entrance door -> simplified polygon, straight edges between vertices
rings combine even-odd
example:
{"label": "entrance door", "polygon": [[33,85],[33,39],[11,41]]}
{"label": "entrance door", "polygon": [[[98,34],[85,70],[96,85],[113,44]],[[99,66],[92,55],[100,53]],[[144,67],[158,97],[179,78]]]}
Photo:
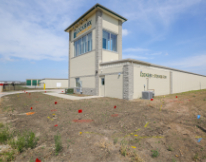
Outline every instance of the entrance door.
{"label": "entrance door", "polygon": [[101,96],[105,96],[105,77],[101,77],[101,83],[100,87],[101,91]]}

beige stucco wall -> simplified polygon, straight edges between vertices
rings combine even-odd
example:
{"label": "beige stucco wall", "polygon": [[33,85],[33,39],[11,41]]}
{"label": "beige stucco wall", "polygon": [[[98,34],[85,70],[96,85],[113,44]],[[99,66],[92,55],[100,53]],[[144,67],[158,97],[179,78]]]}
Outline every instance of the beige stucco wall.
{"label": "beige stucco wall", "polygon": [[194,90],[205,89],[206,87],[206,77],[204,77],[196,75],[185,73],[174,71],[173,72],[173,93],[178,93],[188,91]]}
{"label": "beige stucco wall", "polygon": [[102,74],[115,73],[123,72],[123,65],[119,65],[119,66],[108,67],[102,68],[100,66],[99,73],[99,74],[104,75]]}
{"label": "beige stucco wall", "polygon": [[[43,80],[39,82],[43,84],[45,83],[46,85],[46,89],[49,88],[68,88],[68,80]],[[61,87],[57,87],[57,83],[61,83]]]}
{"label": "beige stucco wall", "polygon": [[[106,67],[102,67],[100,66],[99,72],[100,78],[104,76],[105,78],[105,97],[109,97],[118,98],[122,99],[123,97],[123,73],[122,75],[123,69],[123,65],[121,64],[117,65],[114,65]],[[99,93],[101,96],[101,79],[99,79],[99,84],[100,88],[99,89]],[[120,75],[117,74],[120,73]]]}
{"label": "beige stucco wall", "polygon": [[167,94],[171,93],[170,92],[170,75],[169,71],[165,70],[164,70],[153,68],[148,67],[144,66],[134,65],[134,88],[133,99],[139,98],[142,97],[142,91],[144,91],[144,83],[145,85],[145,92],[147,89],[147,81],[146,77],[140,77],[140,72],[142,69],[142,73],[148,73],[160,75],[164,75],[168,77],[166,79],[156,78],[149,78],[149,89],[155,89],[155,96]]}
{"label": "beige stucco wall", "polygon": [[105,13],[103,13],[102,18],[102,23],[103,29],[106,29],[115,33],[118,33],[118,20],[113,18],[114,17],[112,17]]}
{"label": "beige stucco wall", "polygon": [[95,88],[95,77],[94,76],[92,77],[84,77],[80,78],[80,81],[82,81],[82,87],[85,88]]}
{"label": "beige stucco wall", "polygon": [[75,78],[70,78],[70,87],[76,87],[76,85]]}
{"label": "beige stucco wall", "polygon": [[[95,88],[95,77],[93,76],[89,77],[79,77],[80,79],[81,82],[82,80],[82,88]],[[70,80],[71,80],[70,84],[71,82],[71,87],[76,87],[76,82],[75,78],[71,78]]]}
{"label": "beige stucco wall", "polygon": [[[105,78],[105,97],[110,97],[122,99],[123,97],[123,75],[121,74],[120,76],[116,75],[106,75]],[[100,93],[101,95],[101,92]]]}
{"label": "beige stucco wall", "polygon": [[95,43],[96,29],[93,29],[92,32],[92,50],[95,50],[95,44],[97,43]]}
{"label": "beige stucco wall", "polygon": [[82,76],[89,75],[94,75],[95,73],[95,51],[91,51],[91,52],[84,54],[74,58],[70,59],[70,77]]}
{"label": "beige stucco wall", "polygon": [[102,62],[106,62],[118,60],[118,53],[107,51],[109,50],[104,50],[103,48],[102,53]]}

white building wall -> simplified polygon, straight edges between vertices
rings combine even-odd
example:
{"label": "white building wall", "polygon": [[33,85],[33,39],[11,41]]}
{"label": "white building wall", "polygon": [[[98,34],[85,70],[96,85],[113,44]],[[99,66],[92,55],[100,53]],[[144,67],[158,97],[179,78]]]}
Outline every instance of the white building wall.
{"label": "white building wall", "polygon": [[104,50],[103,48],[102,53],[102,62],[106,62],[118,60],[119,54],[115,52],[111,52],[107,50]]}
{"label": "white building wall", "polygon": [[122,99],[123,97],[123,76],[122,74],[120,75],[106,75],[105,78],[105,97],[110,97]]}
{"label": "white building wall", "polygon": [[[68,88],[68,80],[43,80],[39,82],[43,85],[45,82],[46,86],[46,90],[48,88]],[[61,87],[57,87],[57,83],[61,83]]]}
{"label": "white building wall", "polygon": [[[123,73],[122,75],[123,69],[123,64],[119,64],[121,65],[116,65],[114,66],[101,68],[99,71],[99,75],[101,76],[105,76],[105,97],[110,97],[122,99],[123,97]],[[99,86],[101,86],[101,77],[99,80]],[[99,94],[101,94],[101,88],[99,88]],[[120,72],[120,76],[119,74]]]}
{"label": "white building wall", "polygon": [[173,71],[173,93],[178,93],[188,91],[194,90],[205,89],[206,87],[206,77],[190,74],[181,72]]}
{"label": "white building wall", "polygon": [[[170,92],[170,78],[169,71],[162,69],[152,68],[145,66],[134,65],[134,80],[133,85],[134,83],[134,88],[133,99],[134,99],[142,97],[142,91],[144,91],[144,84],[145,86],[145,91],[147,91],[147,89],[154,89],[155,91],[155,96],[169,94]],[[160,78],[152,78],[154,77],[149,78],[149,85],[147,88],[147,77],[140,77],[140,72],[142,69],[142,73],[149,73],[151,74],[164,75],[168,77],[166,79]]]}
{"label": "white building wall", "polygon": [[70,77],[74,77],[90,75],[95,75],[95,51],[92,51],[86,54],[81,55],[70,60],[70,65],[71,63],[70,68],[71,68],[70,71]]}
{"label": "white building wall", "polygon": [[102,22],[103,29],[105,29],[111,31],[115,33],[118,33],[118,20],[112,17],[105,13],[103,13],[102,18],[103,19]]}
{"label": "white building wall", "polygon": [[[81,82],[82,80],[82,88],[95,88],[95,77],[93,76],[91,77],[79,77],[80,79]],[[71,78],[71,87],[76,87],[76,79],[75,78]]]}

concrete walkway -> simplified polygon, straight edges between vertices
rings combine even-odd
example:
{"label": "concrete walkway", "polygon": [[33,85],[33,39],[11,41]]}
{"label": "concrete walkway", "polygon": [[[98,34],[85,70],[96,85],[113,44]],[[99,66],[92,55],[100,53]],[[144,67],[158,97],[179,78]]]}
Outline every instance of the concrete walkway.
{"label": "concrete walkway", "polygon": [[89,99],[96,98],[100,98],[103,96],[92,96],[82,97],[78,97],[70,95],[55,93],[46,93],[44,94],[49,95],[61,98],[72,100],[78,100]]}
{"label": "concrete walkway", "polygon": [[65,89],[53,89],[49,90],[25,90],[25,92],[23,91],[19,91],[5,92],[0,92],[0,98],[7,95],[16,94],[21,93],[25,93],[28,92],[26,93],[37,92],[46,92],[44,91],[51,93],[51,92],[58,93],[62,93],[62,91],[65,92]]}
{"label": "concrete walkway", "polygon": [[99,98],[102,96],[92,96],[82,97],[78,97],[70,95],[61,94],[59,93],[64,93],[65,91],[65,89],[53,89],[49,90],[27,90],[25,92],[23,91],[4,92],[1,92],[0,94],[0,98],[4,96],[9,95],[21,93],[25,93],[28,92],[26,93],[37,92],[44,92],[46,91],[46,93],[44,93],[44,94],[53,96],[66,99],[73,100],[77,100],[90,99],[95,98]]}

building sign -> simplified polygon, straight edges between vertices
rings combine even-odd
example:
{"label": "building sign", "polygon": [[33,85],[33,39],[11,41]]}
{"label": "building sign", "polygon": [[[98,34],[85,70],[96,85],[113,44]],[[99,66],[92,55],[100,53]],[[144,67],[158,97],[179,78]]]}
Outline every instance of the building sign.
{"label": "building sign", "polygon": [[155,78],[159,78],[166,79],[167,77],[168,76],[154,74],[146,73],[144,73],[140,72],[140,77],[147,77],[151,78],[151,77]]}
{"label": "building sign", "polygon": [[91,29],[92,25],[92,20],[91,20],[87,22],[80,27],[74,31],[74,38],[78,37],[79,35],[90,29]]}

